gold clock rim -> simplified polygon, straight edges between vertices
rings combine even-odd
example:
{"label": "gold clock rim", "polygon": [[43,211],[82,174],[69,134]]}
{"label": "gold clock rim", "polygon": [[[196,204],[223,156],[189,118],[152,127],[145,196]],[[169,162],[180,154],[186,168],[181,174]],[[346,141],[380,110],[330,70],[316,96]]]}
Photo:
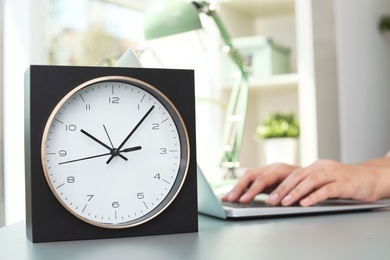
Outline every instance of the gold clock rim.
{"label": "gold clock rim", "polygon": [[[71,214],[84,222],[98,227],[110,229],[123,229],[141,225],[155,218],[167,209],[173,202],[179,193],[187,177],[190,161],[190,145],[188,133],[185,123],[176,107],[166,95],[152,85],[144,81],[134,78],[126,76],[104,76],[89,80],[80,84],[68,92],[57,104],[52,111],[47,121],[43,132],[41,146],[41,163],[46,181],[52,193],[64,208]],[[45,151],[49,128],[57,113],[65,102],[74,94],[84,88],[96,83],[106,81],[118,81],[130,83],[136,83],[151,89],[167,102],[174,111],[182,126],[185,139],[187,153],[186,164],[184,171],[183,176],[179,185],[171,198],[164,206],[151,216],[146,218],[141,221],[130,224],[109,224],[97,222],[87,219],[76,213],[68,207],[58,195],[50,181],[50,179],[46,163],[46,155]],[[170,193],[169,192],[162,202],[163,203],[165,199]],[[153,210],[146,214],[146,215],[153,211]],[[145,91],[149,92],[146,88]]]}

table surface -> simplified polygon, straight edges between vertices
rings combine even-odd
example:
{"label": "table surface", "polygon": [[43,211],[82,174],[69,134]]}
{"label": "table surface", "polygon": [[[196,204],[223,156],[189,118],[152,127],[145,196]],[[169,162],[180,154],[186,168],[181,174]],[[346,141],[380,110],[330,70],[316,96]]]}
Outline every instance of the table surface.
{"label": "table surface", "polygon": [[0,229],[0,256],[1,260],[50,259],[75,259],[79,260],[88,259],[195,259],[297,259],[390,259],[390,208],[386,208],[372,211],[349,213],[271,218],[244,220],[221,220],[205,216],[199,215],[199,233],[194,233],[128,238],[62,242],[42,243],[33,244],[26,238],[24,221]]}

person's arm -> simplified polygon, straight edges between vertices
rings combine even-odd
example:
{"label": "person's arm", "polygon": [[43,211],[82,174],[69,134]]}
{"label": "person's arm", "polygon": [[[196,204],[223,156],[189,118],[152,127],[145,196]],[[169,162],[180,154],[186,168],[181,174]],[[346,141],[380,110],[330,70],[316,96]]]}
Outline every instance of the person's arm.
{"label": "person's arm", "polygon": [[283,204],[281,205],[288,206],[298,202],[303,206],[309,206],[326,199],[331,198],[348,198],[365,201],[373,201],[381,198],[390,197],[390,152],[385,157],[379,158],[355,165],[348,165],[329,160],[319,160],[307,167],[301,168],[294,166],[283,164],[274,164],[269,166],[251,169],[242,177],[232,191],[223,197],[223,200],[230,201],[239,201],[243,203],[250,202],[258,193],[270,191],[270,196],[267,202],[272,205]]}
{"label": "person's arm", "polygon": [[365,162],[359,163],[359,165],[369,166],[376,167],[390,167],[390,151],[383,157],[382,157],[370,160]]}

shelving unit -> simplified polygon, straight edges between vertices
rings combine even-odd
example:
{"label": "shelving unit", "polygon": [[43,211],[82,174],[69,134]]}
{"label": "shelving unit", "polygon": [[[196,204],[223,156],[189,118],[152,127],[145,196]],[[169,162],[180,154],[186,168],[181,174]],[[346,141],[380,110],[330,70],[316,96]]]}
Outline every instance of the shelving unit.
{"label": "shelving unit", "polygon": [[278,15],[289,14],[294,12],[294,0],[255,0],[257,1],[249,0],[220,0],[219,5],[244,13],[253,17],[266,16],[273,16]]}
{"label": "shelving unit", "polygon": [[[319,158],[339,159],[339,144],[338,107],[330,107],[326,100],[337,96],[336,53],[334,46],[335,42],[333,1],[318,2],[311,0],[298,1],[292,0],[219,0],[217,8],[232,38],[262,35],[291,48],[291,74],[273,76],[256,80],[250,79],[250,87],[247,120],[240,160],[243,167],[250,167],[264,164],[262,144],[254,141],[253,136],[256,127],[266,113],[271,112],[288,110],[296,113],[300,121],[301,132],[298,164],[307,165]],[[224,97],[228,98],[231,86],[221,83],[221,87]],[[327,125],[321,121],[322,117],[333,123]]]}
{"label": "shelving unit", "polygon": [[[299,84],[298,83],[298,74],[296,73],[290,73],[292,74],[288,74],[276,75],[260,79],[256,79],[250,78],[249,81],[249,91],[252,92],[260,92],[264,93],[268,91],[274,91],[276,90],[281,91],[285,89],[295,89],[297,90]],[[221,87],[226,90],[229,90],[233,87],[230,85],[226,85],[226,84]]]}
{"label": "shelving unit", "polygon": [[[291,49],[292,55],[290,59],[292,70],[291,74],[284,74],[261,78],[249,78],[249,88],[248,111],[240,161],[243,168],[264,164],[264,160],[262,143],[254,140],[253,137],[256,127],[261,121],[266,113],[278,111],[291,111],[299,115],[298,102],[299,76],[296,70],[296,55],[295,30],[294,26],[295,22],[295,4],[294,0],[278,0],[274,1],[264,0],[220,0],[218,8],[232,38],[237,37],[255,36],[259,35],[272,38],[275,42],[279,42]],[[229,97],[231,86],[221,83],[225,99]]]}

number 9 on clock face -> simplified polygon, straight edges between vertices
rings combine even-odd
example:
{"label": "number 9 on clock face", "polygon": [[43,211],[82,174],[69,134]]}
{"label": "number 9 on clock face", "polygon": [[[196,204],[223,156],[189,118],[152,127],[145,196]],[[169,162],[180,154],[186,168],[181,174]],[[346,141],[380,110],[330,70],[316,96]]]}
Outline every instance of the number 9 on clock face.
{"label": "number 9 on clock face", "polygon": [[141,224],[150,220],[162,213],[172,202],[180,190],[186,177],[189,161],[189,144],[187,131],[180,114],[171,102],[159,90],[141,80],[120,76],[108,76],[94,79],[84,83],[73,89],[59,102],[50,115],[43,133],[41,152],[42,164],[46,180],[52,192],[58,200],[68,211],[81,220],[93,225],[105,228],[125,228]]}

